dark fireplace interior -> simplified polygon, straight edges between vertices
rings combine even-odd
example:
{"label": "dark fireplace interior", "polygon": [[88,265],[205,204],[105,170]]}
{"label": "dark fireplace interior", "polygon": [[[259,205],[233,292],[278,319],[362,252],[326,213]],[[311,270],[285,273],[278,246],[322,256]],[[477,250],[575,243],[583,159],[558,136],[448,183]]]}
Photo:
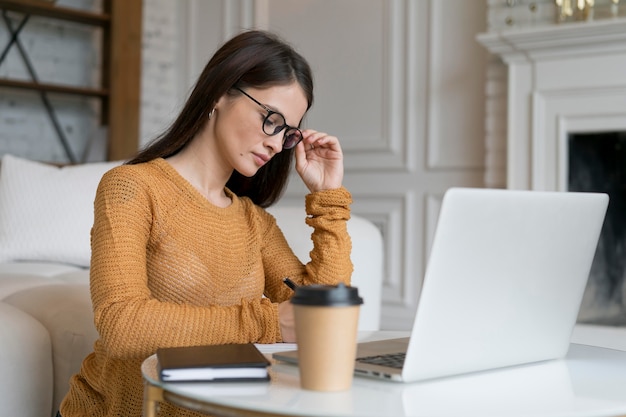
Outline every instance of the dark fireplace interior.
{"label": "dark fireplace interior", "polygon": [[568,191],[602,192],[607,193],[610,199],[607,213],[593,263],[578,319],[582,323],[622,326],[626,325],[626,132],[601,132],[597,133],[580,133],[570,134],[568,139],[569,153]]}

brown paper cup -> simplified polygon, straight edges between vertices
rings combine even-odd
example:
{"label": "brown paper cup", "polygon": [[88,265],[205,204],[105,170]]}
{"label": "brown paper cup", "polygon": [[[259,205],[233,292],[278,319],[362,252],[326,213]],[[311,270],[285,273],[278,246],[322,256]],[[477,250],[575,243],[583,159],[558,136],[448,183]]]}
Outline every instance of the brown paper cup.
{"label": "brown paper cup", "polygon": [[346,306],[320,306],[294,305],[294,309],[301,388],[318,391],[340,391],[349,389],[352,384],[356,351],[358,321],[360,305]]}

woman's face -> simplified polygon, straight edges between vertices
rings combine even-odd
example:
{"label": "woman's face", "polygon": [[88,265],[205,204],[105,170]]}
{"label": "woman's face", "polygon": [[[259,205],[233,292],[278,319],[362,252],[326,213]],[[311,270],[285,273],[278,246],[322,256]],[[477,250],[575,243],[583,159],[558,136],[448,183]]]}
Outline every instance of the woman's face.
{"label": "woman's face", "polygon": [[282,151],[282,147],[285,130],[273,136],[266,135],[263,130],[263,124],[268,112],[254,100],[259,102],[273,111],[283,115],[287,125],[297,127],[304,116],[308,103],[304,92],[297,82],[287,85],[274,86],[262,89],[250,88],[244,90],[252,99],[243,94],[239,94],[235,97],[224,95],[215,106],[214,118],[214,136],[217,149],[224,160],[231,168],[248,177],[255,175],[259,168],[269,161],[273,156]]}

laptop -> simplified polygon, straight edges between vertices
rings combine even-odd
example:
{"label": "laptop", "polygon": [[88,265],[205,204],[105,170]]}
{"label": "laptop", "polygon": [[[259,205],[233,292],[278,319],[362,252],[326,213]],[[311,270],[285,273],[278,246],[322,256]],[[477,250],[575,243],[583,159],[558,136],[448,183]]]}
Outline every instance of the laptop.
{"label": "laptop", "polygon": [[[608,195],[599,193],[549,192],[493,189],[451,188],[444,195],[410,338],[358,343],[355,374],[395,381],[412,382],[561,358],[567,353],[608,204]],[[297,364],[297,351],[273,353],[274,359]],[[399,364],[388,362],[394,357],[401,359]]]}

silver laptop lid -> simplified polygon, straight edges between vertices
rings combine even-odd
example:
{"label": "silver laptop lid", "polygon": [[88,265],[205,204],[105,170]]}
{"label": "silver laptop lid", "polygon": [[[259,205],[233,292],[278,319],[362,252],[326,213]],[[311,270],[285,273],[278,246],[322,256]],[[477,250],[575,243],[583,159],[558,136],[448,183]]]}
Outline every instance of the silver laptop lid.
{"label": "silver laptop lid", "polygon": [[608,203],[608,196],[603,194],[452,188],[444,196],[402,376],[403,380],[412,381],[563,357],[568,349],[571,332],[575,323]]}

